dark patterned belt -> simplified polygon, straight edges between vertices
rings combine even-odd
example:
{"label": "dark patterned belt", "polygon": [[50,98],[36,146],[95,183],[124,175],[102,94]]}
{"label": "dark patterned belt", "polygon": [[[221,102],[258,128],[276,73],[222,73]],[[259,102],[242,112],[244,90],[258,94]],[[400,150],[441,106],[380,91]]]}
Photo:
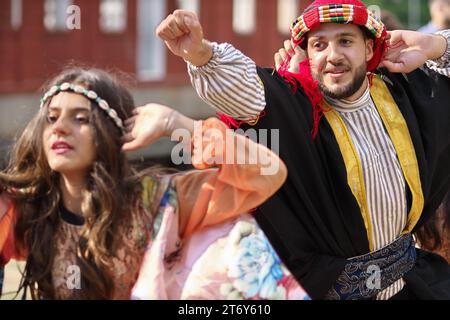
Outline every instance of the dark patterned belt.
{"label": "dark patterned belt", "polygon": [[325,299],[334,300],[349,300],[370,299],[375,298],[377,294],[390,286],[401,278],[414,267],[416,260],[416,252],[414,239],[411,234],[406,234],[387,246],[379,250],[360,256],[348,259],[347,263],[344,270],[338,278],[333,287],[327,294]]}

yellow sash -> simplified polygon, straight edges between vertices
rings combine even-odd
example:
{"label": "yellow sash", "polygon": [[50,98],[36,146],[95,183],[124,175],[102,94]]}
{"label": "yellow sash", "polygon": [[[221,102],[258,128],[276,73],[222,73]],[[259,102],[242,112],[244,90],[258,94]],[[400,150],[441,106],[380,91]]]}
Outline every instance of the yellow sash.
{"label": "yellow sash", "polygon": [[[412,193],[412,205],[408,217],[407,224],[402,234],[410,233],[420,218],[424,205],[424,200],[419,172],[418,164],[413,143],[405,120],[393,98],[385,84],[379,76],[374,76],[372,86],[370,92],[375,105],[395,148],[405,179]],[[359,205],[366,229],[370,250],[374,252],[374,245],[372,224],[366,198],[366,192],[363,171],[360,159],[344,121],[339,114],[324,99],[322,103],[322,108],[329,111],[325,112],[324,114],[333,131],[340,149],[346,167],[348,183]]]}

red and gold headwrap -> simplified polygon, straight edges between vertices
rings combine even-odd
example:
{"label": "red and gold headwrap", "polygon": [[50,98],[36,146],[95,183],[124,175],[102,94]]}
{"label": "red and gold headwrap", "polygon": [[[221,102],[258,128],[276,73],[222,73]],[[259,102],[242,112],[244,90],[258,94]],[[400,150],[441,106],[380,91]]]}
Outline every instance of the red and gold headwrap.
{"label": "red and gold headwrap", "polygon": [[375,70],[381,61],[382,56],[386,46],[385,41],[387,36],[387,32],[386,28],[379,18],[372,13],[360,0],[316,0],[305,10],[303,14],[292,23],[291,28],[291,33],[292,41],[297,45],[302,43],[305,39],[306,33],[324,23],[350,23],[362,26],[368,29],[375,39],[374,48],[374,56],[368,63],[367,70],[371,71]]}

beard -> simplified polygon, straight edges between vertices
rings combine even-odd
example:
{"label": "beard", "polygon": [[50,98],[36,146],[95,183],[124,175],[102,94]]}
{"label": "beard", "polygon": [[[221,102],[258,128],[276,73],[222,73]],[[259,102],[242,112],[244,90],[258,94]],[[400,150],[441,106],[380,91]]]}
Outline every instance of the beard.
{"label": "beard", "polygon": [[[318,85],[319,89],[324,95],[334,99],[344,99],[349,97],[356,93],[360,89],[364,82],[366,75],[367,71],[367,67],[366,63],[362,63],[361,65],[357,67],[354,77],[351,83],[343,87],[332,90],[327,87],[324,82],[323,75],[322,73],[312,73],[314,79],[318,81]],[[343,65],[336,65],[336,67],[340,67]]]}

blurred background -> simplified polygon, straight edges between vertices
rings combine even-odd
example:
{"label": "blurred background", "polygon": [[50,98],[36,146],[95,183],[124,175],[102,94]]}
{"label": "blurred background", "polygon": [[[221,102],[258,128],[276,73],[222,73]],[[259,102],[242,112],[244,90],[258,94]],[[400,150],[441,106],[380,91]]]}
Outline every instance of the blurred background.
{"label": "blurred background", "polygon": [[[289,36],[289,24],[311,1],[305,0],[64,0],[0,0],[0,169],[7,161],[9,148],[14,140],[37,110],[43,83],[69,64],[100,67],[111,71],[124,73],[138,106],[152,101],[167,104],[194,118],[204,118],[214,114],[213,110],[205,105],[196,95],[189,82],[184,62],[167,51],[163,43],[154,34],[155,27],[170,13],[177,8],[189,9],[197,13],[201,20],[207,38],[220,42],[230,42],[261,65],[273,66],[272,56]],[[397,18],[398,23],[408,28],[415,29],[429,21],[428,0],[423,0],[364,1],[380,14],[380,8],[390,10]],[[145,150],[130,156],[136,159],[150,159],[167,164],[172,144],[167,139],[158,142]]]}

